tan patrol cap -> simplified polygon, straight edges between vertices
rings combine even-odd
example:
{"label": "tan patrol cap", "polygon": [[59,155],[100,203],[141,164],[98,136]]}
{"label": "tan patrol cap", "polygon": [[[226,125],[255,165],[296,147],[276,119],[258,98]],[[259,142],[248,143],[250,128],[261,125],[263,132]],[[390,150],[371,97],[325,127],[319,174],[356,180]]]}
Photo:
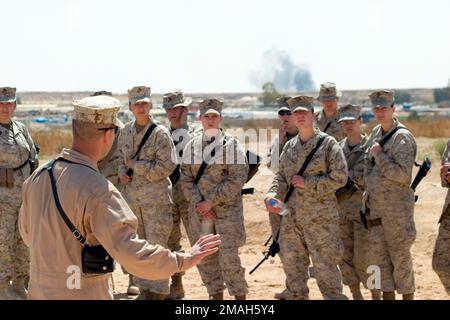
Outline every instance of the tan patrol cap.
{"label": "tan patrol cap", "polygon": [[322,101],[326,101],[335,100],[341,97],[342,93],[337,91],[335,83],[331,82],[327,82],[323,84],[321,84],[319,96],[316,100]]}
{"label": "tan patrol cap", "polygon": [[287,102],[287,101],[292,98],[289,96],[283,96],[279,98],[276,101],[279,109],[277,110],[280,111],[284,110],[286,111],[290,111],[290,110],[289,106]]}
{"label": "tan patrol cap", "polygon": [[10,87],[0,87],[0,103],[7,103],[16,102],[16,88]]}
{"label": "tan patrol cap", "polygon": [[381,91],[376,91],[370,94],[369,97],[374,108],[377,107],[387,108],[391,107],[395,100],[394,98],[395,92],[390,90],[379,90]]}
{"label": "tan patrol cap", "polygon": [[314,99],[313,97],[300,95],[301,96],[296,96],[288,100],[287,102],[290,108],[291,112],[295,112],[300,110],[307,111],[312,111],[313,109],[313,105]]}
{"label": "tan patrol cap", "polygon": [[219,115],[222,113],[223,101],[221,101],[217,99],[206,99],[199,103],[200,113],[200,115],[211,114],[211,113]]}
{"label": "tan patrol cap", "polygon": [[169,110],[178,107],[178,106],[187,107],[192,103],[192,98],[188,97],[184,98],[184,96],[182,90],[174,90],[174,91],[164,94],[163,99],[163,105],[162,105],[165,110]]}
{"label": "tan patrol cap", "polygon": [[102,125],[114,125],[117,127],[121,127],[121,123],[119,119],[118,121],[117,115],[120,109],[120,102],[115,98],[107,96],[96,96],[92,97],[89,97],[78,100],[74,100],[72,104],[73,104],[74,108],[73,119],[85,122]]}
{"label": "tan patrol cap", "polygon": [[151,89],[150,87],[142,86],[137,86],[130,89],[128,91],[129,102],[131,106],[132,105],[142,103],[150,103],[151,101]]}
{"label": "tan patrol cap", "polygon": [[348,104],[346,106],[339,108],[338,115],[339,119],[338,122],[349,120],[355,120],[359,119],[362,115],[362,107],[357,105]]}

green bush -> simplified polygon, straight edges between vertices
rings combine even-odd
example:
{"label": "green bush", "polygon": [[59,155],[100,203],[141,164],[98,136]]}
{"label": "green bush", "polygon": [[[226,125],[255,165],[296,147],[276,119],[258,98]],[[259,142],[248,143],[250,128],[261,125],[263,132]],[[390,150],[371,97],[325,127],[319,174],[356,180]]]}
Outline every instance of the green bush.
{"label": "green bush", "polygon": [[447,145],[447,142],[443,140],[439,140],[435,142],[434,141],[433,148],[439,157],[439,159],[442,159],[445,149]]}

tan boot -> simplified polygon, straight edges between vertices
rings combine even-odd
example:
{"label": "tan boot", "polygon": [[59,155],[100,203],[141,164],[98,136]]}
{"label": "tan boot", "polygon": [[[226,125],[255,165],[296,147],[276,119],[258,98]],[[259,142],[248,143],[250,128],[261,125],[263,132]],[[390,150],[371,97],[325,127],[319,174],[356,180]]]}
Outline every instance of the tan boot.
{"label": "tan boot", "polygon": [[236,295],[235,298],[235,300],[247,300],[246,297],[246,295]]}
{"label": "tan boot", "polygon": [[25,279],[21,278],[17,278],[12,281],[12,287],[15,293],[23,299],[26,300],[27,298],[27,291],[25,288],[26,282],[25,284]]}
{"label": "tan boot", "polygon": [[288,293],[287,289],[282,290],[284,291],[275,294],[274,297],[275,299],[280,300],[285,300],[287,299],[287,295]]}
{"label": "tan boot", "polygon": [[0,283],[0,300],[23,300],[13,289],[9,282],[10,281],[3,281],[1,282]]}
{"label": "tan boot", "polygon": [[224,297],[223,292],[221,292],[211,295],[209,295],[209,300],[224,300]]}
{"label": "tan boot", "polygon": [[185,296],[185,292],[183,286],[182,280],[182,276],[180,275],[173,275],[171,279],[170,293],[169,294],[166,298],[166,300],[180,300],[184,298]]}
{"label": "tan boot", "polygon": [[396,299],[395,292],[383,292],[383,300],[394,300]]}
{"label": "tan boot", "polygon": [[353,299],[354,300],[364,300],[364,298],[362,294],[360,289],[360,285],[358,284],[356,285],[349,286]]}
{"label": "tan boot", "polygon": [[136,300],[164,300],[165,296],[164,294],[155,293],[148,290],[142,290],[138,297],[137,296]]}
{"label": "tan boot", "polygon": [[372,301],[373,300],[381,300],[381,290],[378,289],[375,289],[371,290]]}
{"label": "tan boot", "polygon": [[130,295],[139,295],[140,291],[139,289],[134,282],[134,279],[132,275],[129,275],[129,284],[127,290],[127,294]]}
{"label": "tan boot", "polygon": [[410,293],[412,294],[404,294],[403,296],[403,300],[414,300],[414,293]]}

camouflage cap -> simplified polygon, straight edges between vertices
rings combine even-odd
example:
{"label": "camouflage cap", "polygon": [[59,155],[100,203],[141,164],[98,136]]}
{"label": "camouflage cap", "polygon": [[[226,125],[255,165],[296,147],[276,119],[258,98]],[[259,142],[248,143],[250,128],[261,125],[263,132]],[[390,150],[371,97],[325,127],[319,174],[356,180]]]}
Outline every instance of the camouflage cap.
{"label": "camouflage cap", "polygon": [[90,95],[91,97],[98,96],[112,96],[112,93],[111,92],[102,90],[103,91],[98,91],[94,92]]}
{"label": "camouflage cap", "polygon": [[337,91],[336,86],[335,84],[331,82],[326,82],[328,83],[321,84],[319,96],[316,100],[323,101],[328,101],[337,99],[341,97],[342,93]]}
{"label": "camouflage cap", "polygon": [[142,86],[137,86],[130,89],[128,91],[129,102],[131,106],[132,105],[140,103],[150,103],[151,101],[151,97],[150,99],[151,93],[151,89],[150,87]]}
{"label": "camouflage cap", "polygon": [[346,106],[339,108],[338,115],[339,119],[338,122],[349,120],[356,120],[362,117],[362,107],[357,105],[348,104]]}
{"label": "camouflage cap", "polygon": [[73,119],[76,120],[102,125],[114,125],[117,127],[121,127],[121,122],[118,120],[117,115],[120,109],[120,102],[115,98],[107,96],[97,96],[93,97],[89,97],[78,100],[73,101],[74,110]]}
{"label": "camouflage cap", "polygon": [[313,106],[314,98],[309,96],[305,96],[299,95],[301,96],[297,96],[290,98],[287,102],[290,108],[291,112],[295,112],[300,110],[307,111],[311,111],[313,110]]}
{"label": "camouflage cap", "polygon": [[0,103],[5,103],[16,102],[16,88],[8,87],[0,87]]}
{"label": "camouflage cap", "polygon": [[186,107],[188,107],[192,102],[192,98],[188,97],[184,98],[183,92],[180,90],[174,90],[174,91],[164,94],[163,99],[163,105],[162,105],[164,109],[169,110],[179,106]]}
{"label": "camouflage cap", "polygon": [[292,98],[289,96],[282,96],[276,100],[279,109],[278,110],[278,111],[287,110],[285,111],[290,111],[290,110],[289,106],[287,102],[287,101]]}
{"label": "camouflage cap", "polygon": [[200,113],[200,115],[203,115],[211,113],[221,115],[223,105],[223,101],[221,101],[217,99],[206,99],[199,103]]}
{"label": "camouflage cap", "polygon": [[391,107],[394,102],[394,91],[388,90],[382,90],[380,91],[376,91],[370,94],[369,97],[374,108],[377,107],[387,108]]}

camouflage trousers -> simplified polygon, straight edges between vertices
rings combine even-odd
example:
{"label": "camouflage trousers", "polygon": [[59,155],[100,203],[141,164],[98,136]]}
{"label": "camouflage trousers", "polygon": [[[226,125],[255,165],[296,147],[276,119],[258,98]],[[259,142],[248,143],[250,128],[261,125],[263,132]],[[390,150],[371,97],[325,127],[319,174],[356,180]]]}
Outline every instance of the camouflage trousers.
{"label": "camouflage trousers", "polygon": [[18,214],[20,206],[8,204],[3,201],[0,205],[0,281],[7,281],[19,278],[23,279],[29,277],[29,251],[22,239],[19,233],[17,221],[18,221]]}
{"label": "camouflage trousers", "polygon": [[[172,223],[173,219],[172,214],[172,205],[161,205],[157,206],[139,207],[130,206],[130,207],[138,219],[138,237],[145,239],[151,244],[158,244],[167,248],[168,246],[168,242],[172,228]],[[134,277],[136,285],[139,287],[141,291],[148,290],[154,293],[163,294],[169,294],[169,279],[159,280],[148,280],[136,277]]]}
{"label": "camouflage trousers", "polygon": [[[342,258],[342,244],[339,234],[339,230],[337,212],[333,213],[329,209],[323,208],[320,210],[313,209],[307,211],[303,209],[295,209],[291,208],[290,213],[283,217],[281,224],[280,243],[280,250],[284,253],[281,257],[286,278],[288,292],[287,299],[298,300],[304,300],[309,298],[309,290],[307,285],[308,277],[308,268],[311,258],[315,271],[316,280],[324,299],[347,299],[342,290],[341,275],[337,267]],[[314,218],[309,217],[314,210]]]}
{"label": "camouflage trousers", "polygon": [[361,222],[343,217],[341,217],[339,222],[341,238],[344,250],[343,253],[343,257],[339,265],[342,276],[343,284],[350,286],[359,285],[361,282],[366,287],[367,275],[367,266],[365,262],[365,252],[367,251],[369,244],[367,240],[367,230],[362,226]]}
{"label": "camouflage trousers", "polygon": [[433,269],[438,275],[448,294],[450,295],[450,216],[442,219],[439,229],[438,237],[437,238],[433,255],[432,263]]}
{"label": "camouflage trousers", "polygon": [[[179,201],[178,203],[174,203],[172,208],[173,218],[173,223],[172,228],[168,242],[168,249],[172,251],[181,251],[182,247],[181,246],[181,240],[182,236],[181,229],[181,222],[185,228],[190,243],[192,246],[195,242],[190,234],[191,234],[189,227],[188,216],[189,208],[189,204],[185,201]],[[184,272],[176,274],[179,275],[184,275]]]}
{"label": "camouflage trousers", "polygon": [[[396,291],[400,294],[410,294],[415,292],[415,283],[412,258],[410,250],[416,236],[416,230],[412,212],[399,217],[399,213],[406,211],[388,209],[384,206],[379,209],[383,210],[382,217],[382,224],[377,226],[371,227],[368,231],[368,241],[371,245],[366,252],[366,262],[368,266],[379,266],[381,273],[381,290],[385,292],[392,292]],[[376,212],[377,208],[371,207],[371,212],[376,216],[380,216],[380,212]]]}
{"label": "camouflage trousers", "polygon": [[[231,219],[227,220],[214,221],[214,233],[220,234],[222,242],[220,246],[219,250],[216,254],[206,257],[197,267],[202,280],[207,289],[209,295],[220,293],[226,288],[231,296],[244,295],[248,294],[248,285],[245,278],[245,269],[242,265],[239,255],[239,249],[245,242],[245,234],[243,237],[242,232],[236,228],[236,222]],[[201,233],[201,220],[196,213],[191,211],[189,217],[191,233],[194,240],[199,240]],[[230,240],[235,238],[236,241]]]}

